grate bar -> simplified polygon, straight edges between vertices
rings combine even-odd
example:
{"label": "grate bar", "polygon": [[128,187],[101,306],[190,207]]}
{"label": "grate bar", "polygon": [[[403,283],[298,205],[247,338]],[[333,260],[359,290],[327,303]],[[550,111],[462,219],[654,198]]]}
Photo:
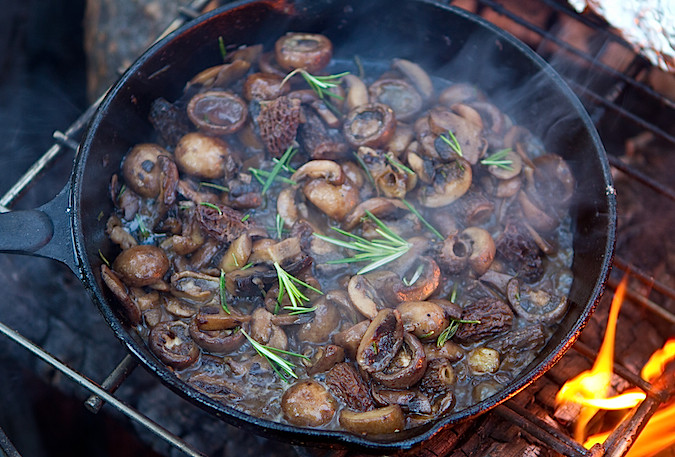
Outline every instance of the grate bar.
{"label": "grate bar", "polygon": [[557,430],[525,409],[517,405],[513,401],[509,401],[493,409],[497,414],[513,423],[531,435],[545,443],[552,449],[568,457],[587,457],[588,454],[585,448],[567,436],[561,433]]}
{"label": "grate bar", "polygon": [[[675,315],[649,299],[629,289],[626,289],[626,297],[627,297],[634,302],[644,306],[650,311],[656,315],[672,324],[675,324]],[[607,282],[608,286],[614,289],[616,289],[618,285],[618,281],[610,277]]]}
{"label": "grate bar", "polygon": [[[482,3],[485,4],[500,14],[504,15],[518,24],[538,34],[542,37],[555,44],[571,54],[584,60],[603,71],[611,76],[639,89],[648,94],[670,108],[675,109],[675,103],[657,92],[648,86],[597,60],[597,56],[592,56],[576,48],[552,34],[520,17],[493,0],[478,0]],[[597,26],[593,26],[594,30],[597,30]]]}
{"label": "grate bar", "polygon": [[630,177],[660,194],[674,201],[675,201],[675,190],[666,187],[645,174],[626,164],[615,156],[608,154],[609,163],[614,167]]}
{"label": "grate bar", "polygon": [[632,276],[638,279],[655,291],[675,300],[675,289],[672,288],[657,280],[651,275],[634,265],[626,261],[619,256],[615,256],[613,262],[616,267],[628,273]]}
{"label": "grate bar", "polygon": [[[138,362],[128,353],[123,359],[106,378],[100,386],[108,392],[114,393],[117,389],[133,371],[138,366]],[[105,401],[99,395],[92,395],[85,401],[85,407],[91,412],[95,414],[99,412]]]}
{"label": "grate bar", "polygon": [[96,384],[69,367],[17,332],[0,322],[0,332],[72,380],[89,391],[99,396],[129,418],[137,422],[162,439],[187,455],[194,457],[205,457],[205,455],[194,449],[178,437],[170,432],[166,429],[118,399]]}
{"label": "grate bar", "polygon": [[21,457],[21,456],[9,439],[1,427],[0,429],[0,457]]}

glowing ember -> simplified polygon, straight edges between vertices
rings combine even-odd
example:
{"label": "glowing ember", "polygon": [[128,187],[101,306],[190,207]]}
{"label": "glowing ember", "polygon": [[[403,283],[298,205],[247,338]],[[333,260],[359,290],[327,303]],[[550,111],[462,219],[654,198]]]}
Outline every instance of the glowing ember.
{"label": "glowing ember", "polygon": [[[575,426],[575,438],[589,449],[596,443],[603,443],[611,432],[594,435],[585,439],[586,426],[590,420],[600,409],[615,410],[631,408],[637,405],[647,397],[641,389],[632,389],[614,397],[607,397],[611,380],[617,317],[622,303],[627,281],[626,275],[617,288],[612,303],[609,315],[606,334],[596,360],[591,370],[582,373],[562,386],[556,398],[559,403],[567,401],[583,405]],[[649,457],[675,444],[675,402],[661,409],[654,414],[626,456],[631,457]],[[641,376],[647,381],[652,382],[662,374],[667,363],[675,358],[675,339],[671,339],[660,349],[656,351],[642,369]]]}

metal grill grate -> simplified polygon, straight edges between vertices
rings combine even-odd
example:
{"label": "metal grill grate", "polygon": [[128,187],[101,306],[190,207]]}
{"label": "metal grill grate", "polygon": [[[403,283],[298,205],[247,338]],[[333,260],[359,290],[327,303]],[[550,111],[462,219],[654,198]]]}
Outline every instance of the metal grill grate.
{"label": "metal grill grate", "polygon": [[[537,6],[548,9],[549,15],[544,27],[530,22],[508,8],[508,3],[494,0],[478,0],[476,13],[481,14],[491,10],[538,36],[540,54],[555,66],[560,58],[575,61],[574,70],[584,67],[582,72],[562,72],[570,86],[584,102],[602,134],[602,125],[607,116],[618,116],[636,129],[645,130],[675,147],[675,136],[651,116],[646,116],[623,104],[626,94],[639,94],[645,104],[666,111],[670,116],[658,116],[662,119],[675,119],[675,104],[640,80],[644,71],[649,69],[649,63],[637,54],[622,72],[601,61],[601,54],[608,43],[619,45],[625,50],[632,52],[629,44],[607,30],[601,20],[579,15],[564,2],[553,0],[538,0]],[[114,397],[108,391],[113,392],[133,369],[135,364],[130,357],[125,358],[100,387],[67,367],[9,328],[0,324],[0,331],[90,391],[92,395],[87,402],[87,407],[96,413],[104,401],[188,455],[203,455],[182,440]],[[617,364],[614,371],[632,384],[648,392],[648,399],[609,437],[602,455],[616,457],[624,455],[636,436],[667,395],[666,388],[660,385],[652,386],[625,368]],[[564,455],[576,457],[598,455],[597,451],[588,451],[569,437],[516,402],[511,400],[495,409],[494,414],[509,421],[542,442],[551,450]],[[97,106],[98,102],[89,107],[64,133],[54,132],[55,143],[0,200],[0,212],[8,210],[28,185],[66,148],[77,149],[77,141]],[[590,29],[603,40],[596,53],[579,49],[559,37],[553,31],[562,17],[575,21]],[[608,148],[612,167],[644,186],[648,192],[660,195],[671,201],[675,201],[675,190],[666,183],[660,182],[621,160],[615,150]],[[628,273],[634,278],[666,297],[675,300],[675,290],[656,280],[649,274],[617,256],[614,261],[615,267]],[[675,325],[675,315],[637,291],[628,290],[628,297],[661,318]],[[196,17],[206,4],[206,0],[195,0],[171,25],[165,34],[178,27],[187,20]],[[582,76],[589,74],[599,75],[612,81],[603,91],[588,87]],[[20,456],[7,437],[0,429],[0,455]],[[578,341],[573,349],[593,360],[598,354]],[[457,434],[445,436],[445,453],[438,448],[436,455],[443,456],[452,450],[448,443],[457,442]],[[609,287],[616,288],[616,280],[610,279]]]}

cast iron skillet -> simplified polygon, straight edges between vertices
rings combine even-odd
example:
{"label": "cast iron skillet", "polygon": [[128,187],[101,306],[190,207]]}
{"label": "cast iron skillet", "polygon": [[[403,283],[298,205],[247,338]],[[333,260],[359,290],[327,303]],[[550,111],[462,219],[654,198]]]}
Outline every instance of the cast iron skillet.
{"label": "cast iron skillet", "polygon": [[[600,298],[611,263],[614,244],[616,207],[607,158],[593,125],[580,102],[560,78],[541,58],[508,34],[466,12],[426,0],[353,0],[330,0],[262,1],[238,2],[205,15],[168,36],[140,57],[106,96],[92,120],[77,155],[69,185],[49,203],[36,210],[0,214],[0,251],[26,253],[54,258],[66,263],[84,283],[92,298],[119,339],[146,367],[174,391],[228,422],[271,437],[307,444],[344,444],[377,449],[410,448],[449,424],[472,418],[515,395],[549,369],[575,341]],[[186,81],[202,69],[219,63],[218,37],[230,44],[264,43],[267,49],[285,31],[319,32],[328,36],[335,45],[337,58],[387,61],[393,57],[407,58],[421,64],[429,73],[454,81],[469,81],[488,93],[489,99],[544,141],[548,150],[562,155],[571,166],[577,182],[577,197],[573,207],[574,259],[569,311],[550,341],[535,360],[505,389],[484,401],[419,428],[400,432],[394,441],[339,432],[307,429],[254,418],[217,402],[181,381],[150,352],[122,315],[114,299],[101,282],[99,249],[108,259],[118,254],[105,235],[106,217],[98,218],[102,210],[107,216],[113,209],[107,192],[110,176],[118,171],[121,159],[133,144],[154,138],[148,116],[150,103],[160,96],[173,101],[179,96]]]}

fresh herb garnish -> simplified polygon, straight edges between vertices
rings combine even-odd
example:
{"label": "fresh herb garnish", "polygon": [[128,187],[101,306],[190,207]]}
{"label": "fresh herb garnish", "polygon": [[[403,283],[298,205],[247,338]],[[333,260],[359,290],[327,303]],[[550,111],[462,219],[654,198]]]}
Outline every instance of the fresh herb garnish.
{"label": "fresh herb garnish", "polygon": [[412,285],[419,279],[424,268],[424,264],[420,264],[415,271],[412,276],[409,280],[405,277],[402,278],[402,282],[408,287]]}
{"label": "fresh herb garnish", "polygon": [[231,255],[233,259],[235,267],[239,267],[239,263],[236,256],[234,252],[232,252]]}
{"label": "fresh herb garnish", "polygon": [[109,267],[111,267],[111,265],[109,261],[103,254],[101,250],[99,248],[98,253],[103,262]]}
{"label": "fresh herb garnish", "polygon": [[98,215],[97,217],[97,221],[101,221],[101,220],[105,215],[103,211],[101,210]]}
{"label": "fresh herb garnish", "polygon": [[303,302],[308,302],[311,300],[299,290],[296,284],[303,286],[322,295],[324,294],[319,290],[299,279],[294,277],[283,269],[278,262],[274,262],[274,266],[277,272],[279,285],[277,304],[281,305],[285,294],[288,294],[292,306],[284,308],[295,310],[293,314],[297,314],[299,308],[310,310],[309,309],[302,306]]}
{"label": "fresh herb garnish", "polygon": [[449,137],[447,137],[442,134],[440,135],[440,139],[450,146],[450,147],[458,156],[463,157],[461,147],[456,137],[452,131],[448,130]]}
{"label": "fresh herb garnish", "polygon": [[502,149],[489,156],[481,161],[481,164],[488,166],[495,166],[509,171],[513,171],[513,160],[505,157],[513,150],[510,148],[505,148],[507,149]]}
{"label": "fresh herb garnish", "polygon": [[459,328],[459,324],[478,324],[481,322],[478,320],[466,320],[450,318],[451,319],[449,324],[437,338],[437,347],[441,347],[445,345],[445,343],[453,337]]}
{"label": "fresh herb garnish", "polygon": [[[260,184],[264,185],[269,177],[270,177],[272,173],[268,171],[255,168],[249,168],[248,171],[257,179]],[[281,176],[274,176],[274,180],[293,185],[297,184],[296,182],[288,178]]]}
{"label": "fresh herb garnish", "polygon": [[413,170],[406,166],[402,163],[390,152],[389,152],[385,154],[385,157],[390,164],[410,175],[414,175],[415,173]]}
{"label": "fresh herb garnish", "polygon": [[408,242],[394,232],[375,216],[370,211],[366,210],[366,215],[378,225],[376,232],[382,237],[381,239],[369,240],[336,227],[330,227],[339,233],[352,239],[351,241],[345,241],[314,233],[316,237],[332,244],[356,251],[361,252],[351,257],[327,262],[336,264],[368,261],[371,262],[356,273],[359,274],[365,274],[397,259],[407,253],[411,246]]}
{"label": "fresh herb garnish", "polygon": [[284,77],[281,84],[282,85],[292,77],[297,74],[301,74],[312,90],[316,92],[320,99],[324,100],[324,96],[328,96],[343,100],[342,96],[328,90],[339,86],[339,81],[338,80],[349,73],[348,71],[334,75],[320,76],[315,76],[301,68],[299,68],[294,70]]}
{"label": "fresh herb garnish", "polygon": [[[267,172],[256,168],[249,168],[249,171],[263,184],[262,195],[264,195],[271,186],[275,179],[279,179],[283,181],[295,184],[295,182],[289,179],[278,176],[283,167],[289,164],[291,159],[297,150],[293,146],[289,146],[279,160],[275,164],[271,172]],[[266,176],[267,179],[263,182],[258,175]]]}
{"label": "fresh herb garnish", "polygon": [[457,284],[456,282],[453,286],[452,292],[451,293],[450,300],[452,303],[456,303],[458,288]]}
{"label": "fresh herb garnish", "polygon": [[127,189],[126,184],[123,184],[121,187],[119,192],[117,196],[117,197],[118,202],[126,190]]}
{"label": "fresh herb garnish", "polygon": [[240,271],[246,270],[247,269],[253,266],[253,263],[249,263],[247,264],[241,268],[240,267]]}
{"label": "fresh herb garnish", "polygon": [[150,232],[145,225],[139,214],[137,213],[135,218],[138,225],[138,228],[142,238],[144,239],[149,237],[151,233]]}
{"label": "fresh herb garnish", "polygon": [[277,237],[279,239],[281,239],[283,234],[284,228],[284,221],[283,217],[279,214],[277,212],[275,220],[275,225]]}
{"label": "fresh herb garnish", "polygon": [[208,187],[213,188],[219,190],[223,192],[229,192],[229,190],[227,187],[220,185],[208,182],[200,182],[199,185],[201,187]]}
{"label": "fresh herb garnish", "polygon": [[222,58],[224,62],[226,59],[226,50],[224,41],[222,36],[219,36],[218,39],[219,50]]}
{"label": "fresh herb garnish", "polygon": [[246,337],[257,353],[267,361],[280,378],[286,382],[292,377],[297,379],[299,377],[294,373],[293,369],[296,365],[293,363],[284,359],[277,354],[283,354],[310,360],[307,356],[300,354],[264,345],[256,341],[243,329],[241,329],[242,334]]}
{"label": "fresh herb garnish", "polygon": [[214,209],[218,211],[219,215],[221,215],[223,214],[221,209],[216,205],[212,203],[208,202],[200,202],[199,205],[208,207]]}
{"label": "fresh herb garnish", "polygon": [[375,189],[377,189],[377,187],[373,177],[370,171],[361,157],[354,150],[353,154],[359,164],[364,170],[369,180]]}
{"label": "fresh herb garnish", "polygon": [[404,199],[400,199],[412,213],[440,240],[444,239],[443,235],[425,219],[417,209],[412,205]]}
{"label": "fresh herb garnish", "polygon": [[251,214],[252,213],[248,213],[246,214],[241,218],[241,222],[245,222],[250,218]]}
{"label": "fresh herb garnish", "polygon": [[[282,165],[281,165],[283,170],[289,173],[295,173],[297,170],[286,163],[282,163]],[[280,159],[274,158],[271,160],[276,164],[281,162]]]}
{"label": "fresh herb garnish", "polygon": [[[228,314],[231,314],[227,305],[226,286],[226,276],[225,272],[221,269],[220,271],[219,288],[220,301],[222,309]],[[235,261],[236,263],[236,258]]]}

